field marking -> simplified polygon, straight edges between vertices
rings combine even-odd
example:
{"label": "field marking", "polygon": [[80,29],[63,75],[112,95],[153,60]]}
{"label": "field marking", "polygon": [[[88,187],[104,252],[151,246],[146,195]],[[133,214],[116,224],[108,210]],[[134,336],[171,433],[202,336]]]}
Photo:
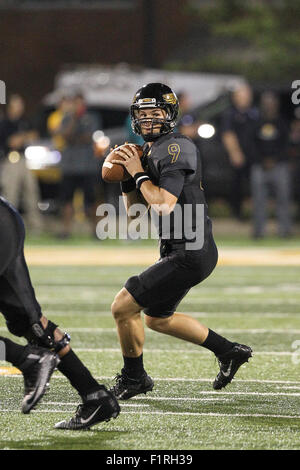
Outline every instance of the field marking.
{"label": "field marking", "polygon": [[[181,312],[187,315],[197,318],[208,317],[222,317],[243,316],[243,317],[247,314],[251,314],[251,318],[258,316],[260,319],[263,315],[264,318],[285,318],[290,315],[292,316],[299,315],[300,311],[298,312],[277,312],[279,313],[263,312],[253,313],[250,311],[248,312]],[[68,312],[45,309],[46,316],[54,315],[59,316],[73,316],[82,315],[82,312]],[[89,315],[101,317],[112,317],[112,313],[109,311],[92,310],[90,311],[84,311],[84,316]]]}
{"label": "field marking", "polygon": [[[285,396],[300,397],[300,393],[294,392],[295,393],[286,392],[288,393],[282,392],[277,393],[275,392],[237,392],[225,391],[221,392],[217,391],[199,391],[198,394],[201,395],[222,395],[226,396],[230,395],[261,396]],[[183,398],[173,397],[136,397],[132,400],[148,400],[159,401],[163,400],[168,401],[178,400],[189,401],[200,401],[203,399],[194,397],[192,398],[185,397]]]}
{"label": "field marking", "polygon": [[[173,377],[156,377],[152,380],[159,382],[186,382],[207,383],[211,383],[215,378],[199,378]],[[300,385],[300,381],[269,380],[259,379],[238,379],[234,378],[234,383],[246,383],[272,384],[295,385]],[[111,381],[114,380],[114,376],[98,376],[94,378],[98,381],[107,380]],[[50,380],[57,379],[62,379],[67,381],[66,377],[62,375],[53,375]],[[5,377],[14,378],[22,378],[22,375],[18,374],[19,375],[10,375]]]}
{"label": "field marking", "polygon": [[[201,297],[201,293],[193,298],[189,297],[184,298],[183,302],[186,304],[193,304],[197,303],[200,307],[202,303],[203,304],[208,304],[212,305],[217,304],[236,305],[236,303],[247,305],[250,304],[263,304],[276,305],[280,304],[289,305],[295,305],[299,306],[299,299],[285,298],[281,296],[276,297],[272,296],[272,299],[268,298],[246,298],[243,296],[240,298],[231,296],[231,298],[226,298],[222,297],[218,298],[206,297]],[[114,296],[113,296],[106,300],[102,300],[98,298],[94,301],[90,301],[86,298],[80,298],[76,301],[72,301],[68,299],[64,299],[63,303],[67,303],[68,307],[77,307],[78,303],[82,303],[86,308],[90,305],[106,305],[111,303]],[[48,298],[38,295],[40,303],[44,304],[46,303],[51,306],[57,305],[61,306],[62,302],[58,302],[47,297]],[[75,297],[73,295],[72,299]]]}
{"label": "field marking", "polygon": [[[214,286],[200,285],[201,292],[206,294],[213,293],[218,289],[218,293],[225,294],[256,294],[276,292],[288,293],[295,292],[300,292],[300,284],[288,284],[268,285],[262,284],[258,286],[254,285],[242,286],[244,285],[228,286],[225,284],[222,286]],[[99,291],[106,290],[106,295],[110,295],[110,291],[114,291],[118,289],[117,284],[110,285],[101,284],[101,280],[98,285],[93,284],[59,285],[50,285],[42,286],[36,283],[36,285],[41,291],[44,287],[50,295],[52,291],[57,293],[58,289],[60,293],[65,292],[77,291],[84,292],[85,296],[88,291],[93,295],[96,295]],[[195,296],[195,290],[193,290],[189,296]],[[117,283],[120,284],[124,284],[124,279],[123,282]],[[93,292],[96,288],[97,292]]]}
{"label": "field marking", "polygon": [[[200,344],[198,349],[176,349],[174,348],[170,349],[144,348],[144,353],[151,354],[149,353],[160,354],[166,353],[169,354],[176,354],[174,353],[183,354],[194,354],[196,353],[202,355],[209,355],[213,354],[211,351],[203,349],[202,350]],[[121,348],[80,348],[74,347],[74,351],[78,353],[82,352],[87,353],[114,353],[121,354]],[[291,356],[295,355],[295,351],[253,351],[253,356]]]}
{"label": "field marking", "polygon": [[[202,391],[197,391],[197,394],[202,395],[214,395],[216,398],[221,395],[227,396],[230,395],[237,396],[235,395],[254,396],[271,396],[269,397],[283,396],[300,397],[300,393],[296,392],[291,393],[291,392],[249,392],[217,391]],[[145,397],[141,396],[138,396],[131,399],[131,401],[167,401],[193,401],[197,402],[203,400],[203,398],[193,397],[155,397],[149,396]],[[68,404],[73,405],[79,404],[74,402],[66,403],[68,402],[43,402],[44,405],[64,405]],[[121,405],[128,405],[130,404],[125,404],[121,401]],[[213,396],[211,399],[214,400]]]}
{"label": "field marking", "polygon": [[[300,415],[287,415],[267,414],[263,414],[255,413],[251,414],[241,413],[218,413],[184,412],[180,412],[162,411],[164,412],[156,411],[123,411],[122,415],[126,414],[130,414],[141,415],[139,414],[148,415],[158,415],[193,416],[217,417],[234,418],[232,417],[241,418],[245,417],[250,418],[256,417],[261,418],[267,418],[290,419],[300,419]],[[68,413],[68,412],[72,413],[72,411],[66,410],[34,410],[30,413]],[[18,409],[4,409],[0,411],[3,413],[14,413],[21,411]]]}
{"label": "field marking", "polygon": [[[158,247],[145,247],[131,246],[110,248],[98,247],[81,247],[77,246],[63,247],[59,247],[50,245],[41,247],[25,246],[25,254],[28,264],[32,266],[57,266],[61,265],[70,266],[119,266],[123,265],[130,266],[146,266],[154,263],[159,258]],[[243,248],[219,248],[219,255],[218,266],[300,266],[300,250],[293,248],[269,248],[245,247]]]}
{"label": "field marking", "polygon": [[[40,406],[45,405],[43,406],[49,405],[68,406],[77,406],[78,404],[78,402],[45,402],[47,401],[40,403],[39,407]],[[120,405],[130,407],[148,407],[151,405],[147,404],[142,404],[124,403],[126,404],[121,403]],[[0,410],[1,412],[1,407]]]}
{"label": "field marking", "polygon": [[[226,334],[226,333],[230,334],[234,333],[245,334],[264,334],[268,333],[277,334],[300,334],[300,329],[284,329],[268,328],[270,329],[262,328],[251,328],[247,329],[233,328],[217,328],[218,332]],[[98,327],[94,328],[90,327],[68,327],[67,325],[63,325],[65,329],[72,333],[94,333],[98,334],[107,333],[115,333],[117,336],[117,331],[115,327],[102,328]],[[158,333],[150,329],[147,329],[147,334],[156,334]],[[0,331],[7,331],[7,327],[0,327]]]}
{"label": "field marking", "polygon": [[[300,390],[300,386],[288,386],[283,388],[287,389],[285,390]],[[280,389],[283,387],[278,387],[280,386],[274,388],[278,389]]]}
{"label": "field marking", "polygon": [[[177,353],[190,354],[200,353],[199,354],[211,355],[213,353],[207,350],[201,349],[201,346],[199,346],[199,349],[174,349],[176,348],[170,349],[150,349],[144,348],[144,353],[153,353],[157,354],[168,353],[173,354]],[[103,352],[117,353],[121,354],[121,350],[118,348],[74,348],[74,352],[88,352],[105,353]],[[254,355],[284,356],[291,356],[295,354],[295,352],[283,351],[254,351]]]}
{"label": "field marking", "polygon": [[23,373],[20,370],[15,367],[7,366],[0,366],[0,376],[12,375],[16,375],[16,374],[20,375]]}
{"label": "field marking", "polygon": [[186,412],[172,412],[166,411],[162,412],[154,411],[143,411],[139,412],[139,411],[134,412],[126,411],[122,414],[148,414],[163,415],[196,416],[219,417],[247,417],[252,418],[254,417],[271,418],[300,419],[300,415],[279,415],[259,414],[255,413],[251,414],[237,413],[232,414],[220,413],[208,413]]}
{"label": "field marking", "polygon": [[[184,397],[180,398],[176,397],[146,397],[148,398],[140,397],[136,397],[130,400],[133,401],[141,400],[158,401],[216,401],[230,401],[231,399],[227,397],[207,397],[197,398],[191,397],[193,398]],[[53,405],[62,406],[77,406],[79,402],[42,402],[39,406]],[[122,401],[118,403],[122,407],[149,407],[151,404],[145,404],[123,403]],[[1,407],[0,410],[1,412]]]}

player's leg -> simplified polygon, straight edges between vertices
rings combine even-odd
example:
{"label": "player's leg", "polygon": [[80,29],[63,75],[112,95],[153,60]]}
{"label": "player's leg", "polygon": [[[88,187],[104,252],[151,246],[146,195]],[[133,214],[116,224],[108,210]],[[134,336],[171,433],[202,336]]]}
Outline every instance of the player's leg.
{"label": "player's leg", "polygon": [[21,158],[16,163],[12,163],[6,158],[1,169],[0,181],[2,190],[1,193],[10,203],[17,207],[20,201],[20,194],[22,187],[22,163]]}
{"label": "player's leg", "polygon": [[80,184],[83,192],[84,198],[84,205],[85,213],[90,223],[91,231],[92,235],[94,236],[96,232],[96,226],[97,222],[96,213],[96,186],[97,182],[94,174],[90,175],[83,175],[81,179],[81,183]]}
{"label": "player's leg", "polygon": [[145,322],[148,327],[153,330],[162,333],[193,343],[198,345],[204,343],[209,333],[209,329],[194,318],[186,314],[178,312],[176,312],[170,316],[166,317],[156,317],[145,315]]}
{"label": "player's leg", "polygon": [[291,209],[290,205],[291,199],[290,194],[291,190],[290,171],[287,162],[283,162],[277,164],[272,170],[272,184],[276,197],[276,211],[278,222],[278,235],[282,237],[288,237],[291,233]]}
{"label": "player's leg", "polygon": [[[1,203],[0,208],[1,221],[5,220],[1,215],[8,211],[13,217],[7,219],[7,226],[2,227],[2,238],[7,238],[3,235],[16,232],[14,221],[23,228],[19,235],[17,255],[3,272],[0,278],[0,310],[4,315],[9,331],[16,336],[22,336],[36,345],[51,349],[59,355],[61,360],[58,368],[67,378],[82,398],[83,404],[80,409],[80,413],[69,425],[77,429],[90,426],[104,420],[117,416],[119,412],[119,404],[108,390],[97,382],[69,346],[68,336],[60,331],[55,324],[43,317],[40,306],[35,296],[23,251],[24,233],[24,226],[18,213],[8,205]],[[69,423],[63,423],[65,429]]]}
{"label": "player's leg", "polygon": [[142,354],[144,341],[144,329],[142,319],[140,314],[142,307],[137,304],[129,292],[124,287],[116,296],[111,307],[112,313],[115,320],[119,337],[121,348],[124,356],[133,357],[137,357]]}
{"label": "player's leg", "polygon": [[153,389],[154,384],[152,379],[149,377],[144,369],[143,360],[144,328],[140,312],[142,308],[134,299],[132,295],[124,287],[116,296],[112,305],[112,313],[115,320],[119,337],[124,363],[121,373],[116,376],[116,384],[112,389],[113,394],[120,399],[127,399],[140,393],[145,393]]}
{"label": "player's leg", "polygon": [[30,228],[37,234],[41,232],[43,228],[43,222],[41,214],[38,208],[38,203],[40,199],[39,185],[37,179],[33,173],[27,168],[25,158],[23,160],[23,178],[22,199],[25,211],[26,209],[27,220]]}
{"label": "player's leg", "polygon": [[238,343],[234,343],[203,325],[195,319],[183,313],[175,312],[172,316],[165,318],[150,317],[146,314],[145,319],[147,326],[155,331],[162,333],[196,344],[212,351],[216,356],[219,362],[220,367],[220,371],[215,380],[213,386],[216,390],[224,387],[231,382],[238,369],[243,363],[247,362],[252,355],[252,349],[248,346]]}
{"label": "player's leg", "polygon": [[[251,355],[252,350],[247,346],[232,342],[203,325],[191,316],[178,312],[174,313],[183,298],[192,286],[200,283],[210,275],[217,263],[217,250],[212,238],[204,250],[196,251],[171,252],[169,256],[140,276],[140,283],[152,286],[153,299],[144,310],[146,325],[152,329],[202,346],[212,351],[220,361],[220,373],[214,382],[214,389],[222,388],[230,382],[238,369]],[[149,283],[149,273],[156,282]],[[230,362],[230,371],[228,368]]]}
{"label": "player's leg", "polygon": [[254,238],[258,238],[263,237],[265,233],[266,219],[267,197],[268,196],[266,175],[264,169],[259,165],[253,165],[251,169],[250,177],[251,187],[251,192],[253,203],[253,234]]}
{"label": "player's leg", "polygon": [[76,186],[76,180],[74,176],[67,175],[63,175],[63,178],[61,183],[61,187],[60,196],[62,208],[62,231],[60,234],[60,238],[67,238],[71,235],[73,216],[73,198]]}
{"label": "player's leg", "polygon": [[0,360],[4,360],[12,364],[22,372],[24,380],[24,397],[22,403],[22,413],[29,413],[37,404],[46,392],[52,374],[59,361],[59,360],[56,354],[46,349],[29,345],[23,346],[16,343],[4,337],[0,337]]}

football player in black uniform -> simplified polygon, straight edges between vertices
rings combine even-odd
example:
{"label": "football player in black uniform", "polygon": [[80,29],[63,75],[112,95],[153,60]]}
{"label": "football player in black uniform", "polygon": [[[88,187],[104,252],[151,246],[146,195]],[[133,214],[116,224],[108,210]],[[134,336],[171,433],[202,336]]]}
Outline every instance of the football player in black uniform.
{"label": "football player in black uniform", "polygon": [[[4,315],[8,329],[14,335],[26,338],[30,345],[25,347],[21,346],[2,338],[6,351],[6,359],[22,369],[25,381],[25,396],[22,408],[23,412],[28,412],[37,402],[35,393],[39,384],[38,400],[42,395],[47,382],[57,363],[58,369],[67,377],[71,384],[78,392],[84,402],[78,406],[75,416],[68,420],[57,423],[55,427],[59,429],[79,429],[88,428],[102,421],[107,421],[112,417],[117,417],[120,410],[119,404],[113,394],[95,380],[70,347],[70,336],[66,333],[62,333],[57,326],[43,315],[33,289],[24,255],[24,248],[25,230],[21,216],[10,203],[0,196],[0,312]],[[29,366],[41,360],[40,364],[47,360],[48,364],[40,371],[37,363],[34,369]],[[46,349],[55,353],[49,355]],[[39,380],[43,375],[43,383]]]}
{"label": "football player in black uniform", "polygon": [[[47,349],[31,345],[22,346],[5,337],[0,336],[0,359],[9,362],[20,370],[23,374],[25,391],[21,409],[23,413],[29,413],[37,404],[41,399],[45,393],[51,376],[59,361],[58,356],[53,352]],[[11,219],[9,214],[6,209],[2,209],[4,200],[0,199],[0,298],[5,286],[1,281],[16,254],[16,238],[15,225],[11,223]]]}
{"label": "football player in black uniform", "polygon": [[35,347],[30,345],[22,346],[4,337],[0,336],[0,360],[4,360],[11,363],[21,371],[24,379],[24,388],[25,390],[21,408],[23,413],[27,414],[36,406],[46,392],[51,376],[55,369],[59,361],[59,360],[56,354],[46,349],[39,347]]}
{"label": "football player in black uniform", "polygon": [[[127,211],[135,203],[144,202],[145,206],[155,210],[159,215],[160,260],[138,275],[128,279],[124,287],[116,296],[112,305],[112,313],[115,318],[125,365],[116,378],[116,383],[112,390],[116,397],[126,400],[138,394],[153,390],[154,383],[144,370],[143,359],[144,330],[140,312],[144,311],[146,325],[153,330],[185,340],[204,347],[212,351],[219,360],[220,370],[213,384],[214,389],[218,390],[226,386],[233,378],[239,367],[251,357],[252,349],[248,346],[232,342],[199,323],[196,319],[176,311],[178,305],[190,288],[207,278],[216,266],[218,257],[201,182],[201,163],[197,148],[189,138],[174,132],[178,111],[178,101],[174,92],[167,86],[160,83],[151,83],[140,88],[134,98],[131,108],[131,118],[133,130],[145,140],[144,153],[141,161],[134,146],[131,151],[123,147],[117,153],[123,158],[111,162],[122,164],[132,177],[121,184]],[[183,226],[181,231],[178,222],[178,215]]]}

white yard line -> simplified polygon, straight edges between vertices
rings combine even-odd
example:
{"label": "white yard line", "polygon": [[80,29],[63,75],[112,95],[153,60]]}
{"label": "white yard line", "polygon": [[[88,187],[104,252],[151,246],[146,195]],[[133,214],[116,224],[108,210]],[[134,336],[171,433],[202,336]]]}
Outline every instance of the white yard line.
{"label": "white yard line", "polygon": [[252,418],[254,417],[271,418],[300,419],[300,415],[294,415],[296,416],[288,415],[280,415],[272,414],[274,415],[264,414],[255,414],[257,413],[250,414],[236,413],[232,414],[220,413],[208,413],[186,412],[171,412],[165,411],[161,412],[155,411],[143,411],[139,412],[139,411],[134,412],[130,411],[126,411],[122,414],[142,414],[147,415],[145,414],[158,415],[164,415],[195,416],[218,417],[238,417],[236,418],[243,417]]}
{"label": "white yard line", "polygon": [[[54,405],[61,406],[77,406],[78,404],[78,402],[43,402],[39,405],[42,406]],[[143,404],[125,403],[121,403],[120,405],[123,407],[148,407],[151,405],[147,404]],[[1,409],[0,407],[0,411],[1,413]]]}
{"label": "white yard line", "polygon": [[[235,333],[242,334],[265,334],[269,333],[276,334],[300,334],[300,329],[275,329],[269,328],[271,329],[260,328],[250,329],[228,328],[218,328],[218,333],[231,334]],[[108,333],[113,333],[117,334],[116,328],[112,327],[104,328],[69,327],[65,325],[63,327],[72,333],[93,333],[97,334]],[[158,333],[147,328],[147,334],[156,334]],[[0,327],[0,331],[7,331],[7,327]]]}
{"label": "white yard line", "polygon": [[[177,416],[199,416],[212,417],[237,418],[241,418],[245,417],[250,418],[256,417],[261,418],[269,418],[292,419],[300,419],[300,415],[288,415],[266,414],[259,414],[255,413],[251,414],[237,413],[208,413],[186,412],[176,412],[162,411],[164,412],[156,411],[123,411],[122,415],[126,414],[145,415],[160,415],[164,416],[168,415]],[[64,410],[33,410],[32,413],[72,413],[72,411]],[[19,409],[12,410],[8,409],[0,410],[3,413],[13,413],[18,412],[19,414]]]}
{"label": "white yard line", "polygon": [[[198,391],[196,394],[205,396],[206,395],[212,395],[216,396],[209,399],[213,400],[221,395],[227,397],[230,395],[234,396],[238,395],[253,396],[271,396],[269,397],[283,396],[300,397],[300,393],[294,392],[295,393],[287,392],[278,392],[280,393],[272,392],[242,392],[220,391]],[[188,401],[201,402],[205,397],[197,398],[199,397],[154,397],[149,395],[145,397],[143,396],[137,396],[131,399],[131,401],[138,401],[142,400],[151,401]],[[55,402],[44,402],[43,405],[68,405],[75,405],[79,403]],[[122,406],[134,406],[131,404],[126,404],[122,402],[121,403]]]}
{"label": "white yard line", "polygon": [[[182,312],[185,314],[196,318],[209,317],[215,317],[219,318],[237,316],[244,316],[248,314],[252,317],[274,318],[285,318],[290,315],[292,316],[299,315],[300,312],[290,313],[292,312],[276,312],[278,313],[270,312],[214,312]],[[110,311],[93,310],[89,311],[85,311],[84,314],[81,312],[68,312],[52,310],[47,309],[45,312],[47,316],[53,315],[60,316],[67,316],[90,315],[96,315],[99,319],[102,317],[113,317]]]}
{"label": "white yard line", "polygon": [[[256,298],[250,298],[244,295],[244,297],[234,296],[231,293],[231,298],[222,297],[218,298],[211,296],[213,297],[201,297],[201,293],[197,297],[191,298],[185,298],[184,301],[185,304],[196,304],[200,306],[203,304],[216,304],[225,303],[230,305],[238,303],[243,304],[255,304],[259,303],[260,305],[265,303],[272,305],[282,304],[295,305],[299,305],[299,299],[287,299],[281,296],[275,297],[272,294],[272,298],[265,298],[260,296]],[[83,303],[87,307],[90,305],[105,305],[109,304],[113,300],[113,296],[107,300],[103,299],[99,299],[99,295],[94,301],[89,297],[82,297],[75,300],[72,297],[72,300],[64,298],[63,302],[59,302],[56,300],[52,300],[51,298],[40,295],[39,298],[40,303],[46,303],[49,305],[60,305],[60,307],[62,303],[67,303],[69,307],[74,305],[76,307],[79,303]]]}
{"label": "white yard line", "polygon": [[[198,379],[193,378],[175,377],[154,377],[153,380],[159,382],[186,382],[207,383],[211,383],[213,380],[213,378],[196,378]],[[247,383],[271,384],[296,385],[300,385],[300,381],[295,381],[273,380],[251,379],[234,379],[234,383]],[[99,381],[103,380],[107,380],[111,381],[115,378],[112,376],[98,376],[94,378]],[[20,374],[11,374],[13,375],[2,376],[0,379],[11,378],[16,378],[23,379],[23,376]],[[62,375],[53,375],[51,380],[56,379],[61,379],[66,380],[66,378]],[[221,392],[214,392],[218,394]]]}
{"label": "white yard line", "polygon": [[[189,354],[202,354],[209,355],[213,354],[210,351],[201,349],[200,350],[200,346],[198,349],[155,349],[157,348],[149,349],[145,348],[143,353],[159,353],[157,354],[165,353],[174,354],[178,353]],[[75,352],[88,352],[105,353],[103,352],[117,353],[121,354],[120,348],[75,348]],[[295,352],[283,351],[254,351],[255,356],[261,355],[280,356],[290,356],[296,353]]]}

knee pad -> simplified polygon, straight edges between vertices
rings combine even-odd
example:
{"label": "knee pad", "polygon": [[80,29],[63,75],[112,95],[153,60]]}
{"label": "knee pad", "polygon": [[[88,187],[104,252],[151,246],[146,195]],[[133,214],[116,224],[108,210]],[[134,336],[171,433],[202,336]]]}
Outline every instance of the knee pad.
{"label": "knee pad", "polygon": [[54,337],[54,332],[57,327],[58,326],[49,320],[46,329],[42,326],[41,322],[33,324],[27,332],[26,337],[30,343],[47,348],[57,353],[65,347],[70,343],[71,338],[69,334],[65,332],[63,338],[57,341]]}

